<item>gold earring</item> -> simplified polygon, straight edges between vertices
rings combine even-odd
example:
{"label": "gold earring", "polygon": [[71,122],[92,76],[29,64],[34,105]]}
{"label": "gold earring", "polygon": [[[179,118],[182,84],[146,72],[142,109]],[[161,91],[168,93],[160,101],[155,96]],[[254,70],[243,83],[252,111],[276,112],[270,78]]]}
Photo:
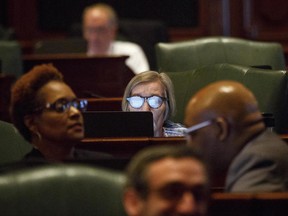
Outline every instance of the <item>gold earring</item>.
{"label": "gold earring", "polygon": [[36,134],[36,135],[39,141],[42,140],[42,136],[38,131],[34,133]]}

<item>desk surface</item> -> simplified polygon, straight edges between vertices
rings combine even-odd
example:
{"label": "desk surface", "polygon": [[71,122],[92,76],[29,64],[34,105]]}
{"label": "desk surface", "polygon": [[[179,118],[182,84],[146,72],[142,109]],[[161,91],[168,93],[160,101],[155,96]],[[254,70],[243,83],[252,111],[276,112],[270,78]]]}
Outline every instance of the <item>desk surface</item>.
{"label": "desk surface", "polygon": [[[121,137],[117,138],[99,138],[85,139],[76,147],[83,149],[94,151],[98,151],[108,153],[114,156],[117,158],[129,160],[133,156],[139,151],[145,148],[157,145],[186,145],[186,141],[185,137],[132,137],[130,138]],[[226,174],[226,170],[217,170],[217,175],[211,177],[211,186],[219,191],[223,190],[223,187]],[[288,143],[288,135],[280,135],[282,139]]]}
{"label": "desk surface", "polygon": [[288,134],[281,134],[280,136],[284,142],[285,141],[288,145]]}
{"label": "desk surface", "polygon": [[221,216],[225,215],[234,216],[250,215],[265,216],[286,216],[288,209],[288,192],[271,192],[269,193],[212,193],[209,207],[211,216]]}
{"label": "desk surface", "polygon": [[[137,152],[142,149],[150,146],[161,145],[185,145],[186,141],[185,137],[121,137],[117,138],[89,138],[83,139],[77,147],[89,150],[96,151],[102,151],[114,155],[118,157],[124,157],[129,158]],[[280,135],[281,138],[288,143],[288,135]]]}
{"label": "desk surface", "polygon": [[151,146],[160,145],[185,145],[186,141],[184,137],[158,137],[160,138],[152,137],[134,137],[128,138],[101,138],[85,139],[76,147],[80,148],[95,151],[105,152],[111,154],[116,157],[125,158],[130,158],[141,149]]}

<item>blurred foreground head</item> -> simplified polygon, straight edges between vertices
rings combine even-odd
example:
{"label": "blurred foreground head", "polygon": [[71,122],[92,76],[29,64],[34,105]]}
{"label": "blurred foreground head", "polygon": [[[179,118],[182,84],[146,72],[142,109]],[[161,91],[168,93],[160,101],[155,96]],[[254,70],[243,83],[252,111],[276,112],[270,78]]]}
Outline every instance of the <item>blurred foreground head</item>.
{"label": "blurred foreground head", "polygon": [[146,149],[137,154],[130,163],[127,170],[127,182],[124,195],[124,204],[126,211],[129,216],[140,216],[181,215],[202,216],[206,215],[208,196],[208,179],[205,166],[200,156],[190,148],[186,146],[161,146]]}

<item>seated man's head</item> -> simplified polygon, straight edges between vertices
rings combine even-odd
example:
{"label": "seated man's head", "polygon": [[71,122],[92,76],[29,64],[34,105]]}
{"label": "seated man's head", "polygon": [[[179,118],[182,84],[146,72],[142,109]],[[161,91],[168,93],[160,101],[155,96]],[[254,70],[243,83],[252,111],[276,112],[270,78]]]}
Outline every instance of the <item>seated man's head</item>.
{"label": "seated man's head", "polygon": [[83,36],[87,42],[88,46],[88,53],[93,54],[107,54],[110,44],[114,40],[116,36],[118,25],[117,16],[114,10],[110,6],[103,3],[99,3],[90,6],[84,9],[83,14],[82,20]]}
{"label": "seated man's head", "polygon": [[206,158],[210,162],[211,166],[226,169],[234,158],[249,141],[262,132],[265,128],[261,114],[258,108],[257,102],[252,92],[240,83],[233,81],[218,81],[203,88],[194,95],[189,102],[186,108],[185,119],[184,121],[186,126],[191,128],[187,128],[187,136],[189,144],[200,149]]}
{"label": "seated man's head", "polygon": [[128,166],[127,173],[127,181],[124,196],[124,204],[126,211],[129,216],[141,216],[180,215],[203,216],[206,214],[208,197],[208,182],[206,169],[200,156],[190,148],[185,146],[159,146],[144,150],[134,157]]}
{"label": "seated man's head", "polygon": [[175,109],[175,105],[174,90],[172,82],[168,76],[164,73],[159,73],[155,71],[148,71],[135,75],[131,80],[126,87],[123,98],[122,103],[122,111],[150,111],[153,113],[154,129],[154,136],[158,137],[163,135],[163,124],[170,116],[174,114]]}

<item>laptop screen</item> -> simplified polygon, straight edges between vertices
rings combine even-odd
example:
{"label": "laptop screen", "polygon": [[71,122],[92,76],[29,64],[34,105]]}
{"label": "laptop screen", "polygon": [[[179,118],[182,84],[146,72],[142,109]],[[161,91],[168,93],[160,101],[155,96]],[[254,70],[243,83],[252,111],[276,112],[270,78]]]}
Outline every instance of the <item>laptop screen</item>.
{"label": "laptop screen", "polygon": [[153,122],[153,116],[152,112],[134,112],[112,111],[89,111],[83,112],[85,131],[85,138],[110,137],[154,137]]}

